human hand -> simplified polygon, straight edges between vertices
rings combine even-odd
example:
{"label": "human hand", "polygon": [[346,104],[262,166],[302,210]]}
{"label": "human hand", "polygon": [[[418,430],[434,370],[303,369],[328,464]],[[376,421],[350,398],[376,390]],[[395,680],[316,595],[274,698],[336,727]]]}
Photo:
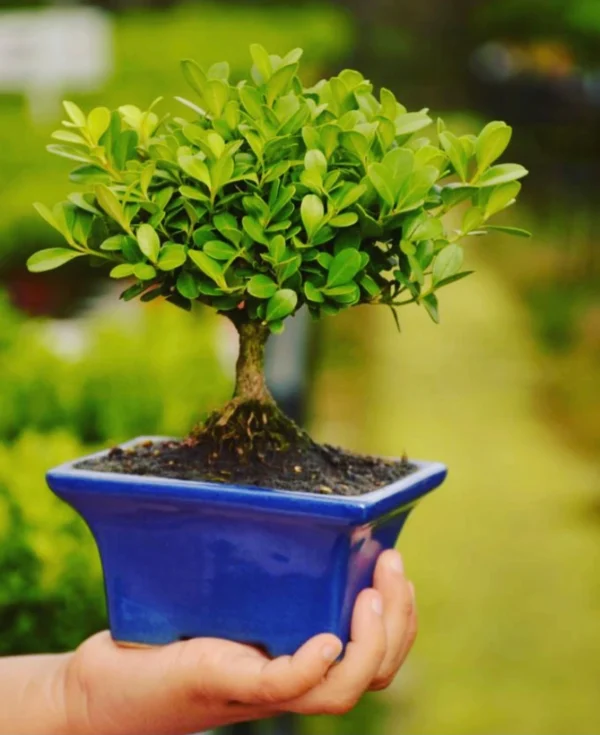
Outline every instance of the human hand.
{"label": "human hand", "polygon": [[338,638],[330,634],[321,634],[308,641],[296,654],[272,659],[253,647],[218,639],[195,639],[153,649],[128,649],[117,646],[106,631],[87,640],[69,659],[63,669],[64,684],[62,688],[68,732],[78,735],[176,735],[200,731],[235,722],[265,718],[284,712],[307,714],[342,714],[352,709],[366,691],[381,689],[389,685],[406,657],[416,636],[417,624],[413,585],[405,580],[399,553],[386,550],[379,559],[375,571],[373,588],[365,590],[358,597],[352,619],[351,640],[341,661],[334,664],[343,647]]}

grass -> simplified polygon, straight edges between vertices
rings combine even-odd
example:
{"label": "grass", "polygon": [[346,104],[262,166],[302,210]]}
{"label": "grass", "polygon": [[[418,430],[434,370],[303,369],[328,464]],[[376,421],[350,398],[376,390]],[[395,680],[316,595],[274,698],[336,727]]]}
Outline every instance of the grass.
{"label": "grass", "polygon": [[[325,357],[328,366],[318,386],[316,430],[318,438],[341,442],[364,451],[444,460],[451,468],[448,483],[417,508],[399,542],[409,573],[417,585],[422,632],[405,670],[393,690],[370,697],[378,719],[372,734],[489,733],[591,734],[600,731],[597,685],[600,675],[600,588],[597,573],[600,563],[599,534],[590,510],[600,491],[598,467],[566,446],[536,412],[533,401],[541,371],[525,315],[501,281],[485,263],[476,263],[477,275],[442,294],[442,326],[434,327],[424,313],[412,307],[401,314],[404,334],[396,336],[389,315],[374,308],[359,315],[359,329],[351,325],[357,314],[348,314],[324,329],[337,336]],[[352,350],[351,369],[340,366],[340,355],[348,356],[350,332],[364,336]],[[312,726],[327,732],[322,720]],[[382,721],[382,705],[390,708]]]}

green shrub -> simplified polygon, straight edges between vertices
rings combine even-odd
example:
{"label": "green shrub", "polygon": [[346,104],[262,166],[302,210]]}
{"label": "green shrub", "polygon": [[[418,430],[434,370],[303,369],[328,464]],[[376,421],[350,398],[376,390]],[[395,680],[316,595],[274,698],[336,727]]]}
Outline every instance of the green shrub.
{"label": "green shrub", "polygon": [[60,355],[52,346],[60,342],[61,322],[51,323],[26,321],[4,303],[0,303],[0,355],[3,391],[0,419],[0,438],[13,439],[29,428],[41,432],[63,427],[86,442],[114,442],[149,433],[180,435],[218,403],[226,393],[229,381],[225,378],[215,352],[215,321],[208,313],[201,313],[196,320],[168,308],[144,308],[124,322],[120,313],[91,317],[70,324],[71,337],[81,344],[81,353]]}
{"label": "green shrub", "polygon": [[47,468],[89,451],[67,433],[43,434],[27,432],[11,447],[0,445],[0,607],[0,655],[34,652],[67,650],[79,644],[83,638],[106,626],[100,570],[94,543],[83,521],[69,508],[48,491],[43,478]]}

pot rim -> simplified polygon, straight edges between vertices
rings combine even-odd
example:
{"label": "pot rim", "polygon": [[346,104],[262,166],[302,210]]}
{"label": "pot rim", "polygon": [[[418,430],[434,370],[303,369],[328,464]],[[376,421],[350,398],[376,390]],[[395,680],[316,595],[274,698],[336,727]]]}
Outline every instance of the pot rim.
{"label": "pot rim", "polygon": [[[105,449],[58,466],[47,473],[46,478],[51,489],[66,500],[74,496],[102,494],[140,500],[176,502],[181,505],[200,502],[214,506],[235,506],[262,511],[276,512],[280,514],[299,515],[355,523],[366,523],[414,505],[423,496],[440,485],[447,476],[447,468],[442,463],[410,460],[417,470],[389,485],[358,496],[324,495],[308,492],[221,483],[205,482],[78,469],[74,466],[83,461],[106,456],[111,449]],[[173,437],[153,436],[142,436],[120,444],[125,449],[147,441],[167,441]]]}

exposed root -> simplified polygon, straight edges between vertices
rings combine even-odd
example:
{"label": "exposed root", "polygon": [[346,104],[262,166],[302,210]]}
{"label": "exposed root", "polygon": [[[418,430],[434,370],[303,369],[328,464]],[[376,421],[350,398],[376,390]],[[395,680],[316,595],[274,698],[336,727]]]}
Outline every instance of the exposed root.
{"label": "exposed root", "polygon": [[228,455],[235,455],[242,461],[264,461],[265,457],[274,452],[286,452],[293,448],[300,449],[314,444],[308,435],[281,411],[273,401],[244,400],[236,396],[220,410],[211,414],[204,424],[195,429],[185,442],[189,446],[203,445],[211,449],[210,456],[215,460]]}

